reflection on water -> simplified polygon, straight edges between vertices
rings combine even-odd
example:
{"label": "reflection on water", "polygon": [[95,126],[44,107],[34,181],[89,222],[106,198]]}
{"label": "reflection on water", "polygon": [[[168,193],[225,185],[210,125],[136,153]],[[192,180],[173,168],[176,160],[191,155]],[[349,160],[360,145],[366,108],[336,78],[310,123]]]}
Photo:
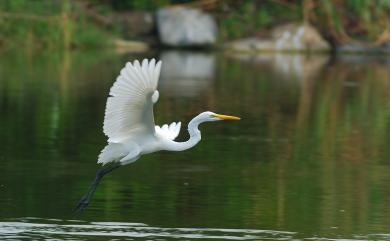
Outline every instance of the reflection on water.
{"label": "reflection on water", "polygon": [[161,78],[159,88],[164,91],[165,90],[170,94],[177,96],[191,97],[195,97],[203,93],[208,91],[212,84],[212,80],[214,79],[215,65],[215,55],[207,53],[172,51],[161,53],[160,59],[163,61],[161,72]]}
{"label": "reflection on water", "polygon": [[[118,233],[129,239],[152,232],[151,236],[140,236],[146,239],[210,239],[226,239],[230,237],[241,239],[301,239],[310,238],[389,239],[390,215],[390,122],[390,74],[389,63],[387,59],[369,58],[283,55],[249,56],[232,56],[208,53],[169,52],[118,56],[112,53],[97,52],[41,53],[36,55],[8,52],[0,56],[0,222],[0,232],[10,236],[37,235],[38,239],[85,239],[87,233],[109,234],[113,236]],[[70,212],[91,181],[97,168],[96,157],[106,141],[101,131],[106,98],[109,88],[125,61],[145,57],[155,57],[164,60],[159,100],[155,112],[157,124],[188,120],[201,111],[208,110],[241,116],[243,121],[232,123],[208,123],[201,126],[203,141],[193,149],[180,153],[162,152],[146,156],[135,163],[107,176],[98,189],[91,205],[81,218],[89,221],[69,223]],[[25,216],[60,219],[60,221],[48,219],[14,219]],[[122,224],[111,225],[103,222],[117,222]],[[132,223],[147,223],[138,226]],[[179,138],[186,138],[184,132]],[[262,230],[281,230],[285,232]]]}
{"label": "reflection on water", "polygon": [[235,54],[229,57],[251,63],[259,63],[263,66],[268,66],[272,71],[281,75],[289,81],[293,80],[291,79],[300,81],[306,78],[312,78],[321,71],[329,61],[330,57],[329,55],[302,55],[298,54],[288,55],[278,53],[274,54],[253,55],[243,54]]}

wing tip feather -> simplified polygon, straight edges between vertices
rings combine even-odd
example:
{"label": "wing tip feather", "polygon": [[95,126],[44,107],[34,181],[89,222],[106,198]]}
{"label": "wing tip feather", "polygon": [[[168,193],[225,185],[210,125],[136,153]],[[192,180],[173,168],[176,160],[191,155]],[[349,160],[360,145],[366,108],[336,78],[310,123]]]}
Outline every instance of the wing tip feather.
{"label": "wing tip feather", "polygon": [[123,139],[124,132],[130,129],[132,124],[124,124],[126,119],[127,119],[122,112],[127,108],[134,108],[143,103],[137,100],[143,96],[149,95],[151,90],[154,90],[152,97],[152,102],[155,103],[158,101],[158,94],[157,87],[162,61],[154,58],[149,60],[145,58],[142,61],[142,66],[139,60],[135,60],[132,62],[128,61],[123,68],[110,89],[105,111],[103,129],[104,134],[112,141],[118,141],[119,139]]}

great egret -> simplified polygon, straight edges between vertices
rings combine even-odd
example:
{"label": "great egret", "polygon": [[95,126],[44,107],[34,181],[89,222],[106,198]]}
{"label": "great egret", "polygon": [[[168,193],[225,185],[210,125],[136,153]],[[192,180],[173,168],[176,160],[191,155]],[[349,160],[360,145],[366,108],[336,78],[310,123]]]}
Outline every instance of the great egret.
{"label": "great egret", "polygon": [[154,122],[153,105],[158,101],[159,95],[157,87],[161,66],[161,61],[156,62],[154,58],[150,61],[143,59],[142,64],[137,60],[132,63],[128,62],[121,71],[110,91],[106,106],[103,131],[108,138],[108,143],[101,152],[98,158],[98,163],[105,166],[97,172],[95,179],[88,191],[82,198],[75,209],[76,212],[81,211],[89,204],[91,198],[103,176],[117,168],[136,161],[142,155],[162,150],[173,151],[182,151],[190,148],[196,145],[201,139],[201,133],[198,128],[201,123],[224,120],[239,120],[239,117],[218,114],[208,111],[201,113],[191,120],[188,125],[188,130],[190,138],[184,142],[175,142],[174,140],[180,132],[181,122],[174,122],[169,125],[156,126]]}

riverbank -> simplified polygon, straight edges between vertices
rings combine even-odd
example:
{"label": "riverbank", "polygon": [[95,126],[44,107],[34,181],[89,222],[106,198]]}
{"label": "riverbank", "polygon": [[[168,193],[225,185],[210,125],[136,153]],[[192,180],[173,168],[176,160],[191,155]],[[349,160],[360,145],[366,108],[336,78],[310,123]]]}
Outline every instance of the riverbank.
{"label": "riverbank", "polygon": [[[116,48],[121,51],[140,52],[150,49],[173,48],[204,48],[223,49],[227,51],[251,52],[346,52],[390,54],[390,31],[387,14],[390,9],[390,4],[382,3],[378,4],[374,13],[370,8],[372,1],[362,0],[359,4],[354,1],[330,1],[326,4],[308,0],[293,4],[288,1],[233,1],[201,0],[182,3],[182,1],[168,0],[160,3],[140,1],[124,1],[120,4],[108,1],[46,1],[36,2],[22,0],[18,1],[4,1],[0,5],[0,48],[51,49]],[[349,11],[348,17],[341,15],[338,10]]]}

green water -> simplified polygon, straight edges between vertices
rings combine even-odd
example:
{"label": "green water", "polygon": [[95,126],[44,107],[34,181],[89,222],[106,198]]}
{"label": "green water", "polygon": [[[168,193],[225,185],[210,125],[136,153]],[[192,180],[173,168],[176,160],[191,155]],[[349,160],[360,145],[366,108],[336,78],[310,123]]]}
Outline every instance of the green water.
{"label": "green water", "polygon": [[[121,54],[99,51],[76,52],[66,53],[45,53],[1,52],[0,60],[0,239],[17,240],[23,239],[100,240],[203,240],[234,239],[238,240],[335,239],[359,239],[390,240],[390,58],[354,56],[328,57],[324,56],[274,55],[253,56],[216,53],[158,52],[137,55]],[[159,85],[160,99],[155,108],[156,124],[162,124],[180,120],[184,124],[179,140],[187,139],[185,124],[195,115],[206,110],[243,117],[239,122],[206,123],[201,126],[202,140],[195,148],[179,153],[161,152],[145,156],[135,163],[117,170],[104,178],[86,212],[74,218],[71,211],[88,187],[97,169],[97,156],[107,141],[101,130],[106,99],[109,90],[124,62],[145,57],[163,59],[163,67]]]}

